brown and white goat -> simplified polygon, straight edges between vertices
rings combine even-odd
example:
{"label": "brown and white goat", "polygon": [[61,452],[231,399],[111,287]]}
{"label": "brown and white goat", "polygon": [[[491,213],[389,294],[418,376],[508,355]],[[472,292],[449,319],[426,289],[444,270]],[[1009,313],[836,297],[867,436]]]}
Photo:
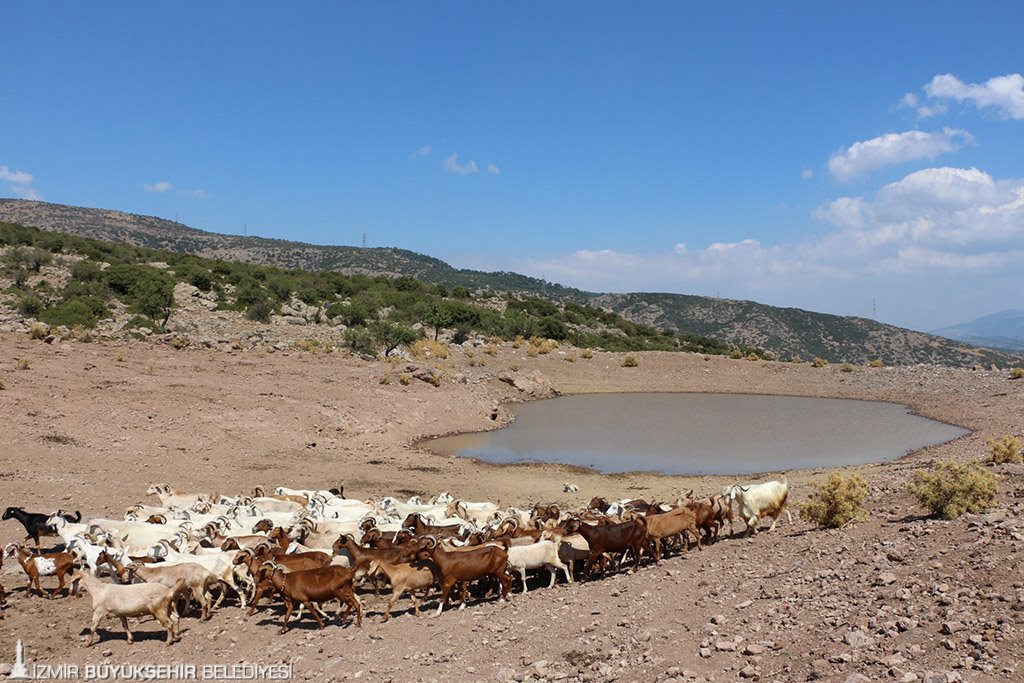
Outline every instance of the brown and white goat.
{"label": "brown and white goat", "polygon": [[[73,572],[76,558],[71,553],[65,552],[43,553],[32,553],[19,544],[11,543],[4,548],[4,555],[8,557],[16,557],[23,570],[28,578],[28,584],[26,589],[30,594],[34,585],[39,594],[51,599],[59,594],[65,587],[65,577]],[[44,593],[39,581],[42,576],[57,576],[59,586],[49,593]]]}

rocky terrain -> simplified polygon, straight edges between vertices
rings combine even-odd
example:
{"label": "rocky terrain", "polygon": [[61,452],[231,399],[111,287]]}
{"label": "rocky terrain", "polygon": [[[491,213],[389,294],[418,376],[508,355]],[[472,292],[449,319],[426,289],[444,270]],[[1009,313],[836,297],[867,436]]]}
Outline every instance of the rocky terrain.
{"label": "rocky terrain", "polygon": [[[402,602],[391,623],[378,623],[383,597],[362,596],[368,613],[362,629],[334,624],[319,632],[308,622],[280,637],[280,612],[270,609],[250,619],[236,606],[221,608],[208,623],[185,617],[180,643],[165,649],[154,621],[137,626],[138,642],[129,646],[115,620],[105,622],[99,646],[83,648],[89,599],[29,597],[17,563],[5,561],[0,579],[10,593],[0,626],[1,660],[13,658],[15,639],[24,639],[29,664],[286,663],[297,680],[466,681],[644,681],[691,680],[834,681],[1016,681],[1022,666],[1024,466],[1003,464],[997,506],[985,514],[948,521],[926,518],[906,489],[915,471],[941,460],[965,461],[985,455],[987,438],[1021,433],[1024,382],[1011,380],[1006,370],[964,370],[925,365],[844,369],[665,352],[636,354],[637,367],[623,367],[623,355],[598,352],[589,358],[564,347],[534,357],[506,342],[488,350],[472,341],[443,358],[360,359],[343,350],[301,352],[273,335],[298,327],[279,323],[262,332],[236,314],[221,313],[209,343],[179,349],[161,340],[33,340],[23,333],[0,333],[0,440],[0,501],[32,510],[79,509],[90,515],[119,515],[155,482],[166,481],[183,490],[249,492],[256,484],[322,487],[343,483],[350,497],[433,495],[445,489],[460,497],[523,505],[550,500],[574,507],[597,495],[670,499],[691,488],[710,494],[736,478],[668,476],[639,472],[607,476],[573,467],[539,464],[500,466],[432,454],[417,445],[423,436],[498,428],[514,417],[515,403],[560,392],[701,391],[837,397],[902,402],[918,413],[972,430],[961,439],[915,452],[894,462],[850,468],[869,481],[868,521],[839,530],[821,531],[798,518],[748,540],[737,535],[703,549],[602,579],[515,595],[509,604],[489,602],[416,619]],[[828,468],[788,473],[793,511]],[[0,523],[0,542],[21,541],[20,524]],[[579,493],[562,493],[565,480],[579,485]]]}

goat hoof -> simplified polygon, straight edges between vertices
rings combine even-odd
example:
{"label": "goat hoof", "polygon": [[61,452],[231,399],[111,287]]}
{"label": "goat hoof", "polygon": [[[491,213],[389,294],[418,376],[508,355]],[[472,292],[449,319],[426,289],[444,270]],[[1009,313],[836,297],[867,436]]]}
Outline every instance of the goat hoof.
{"label": "goat hoof", "polygon": [[278,630],[278,634],[281,635],[285,634],[288,630],[288,628],[286,627],[282,627]]}

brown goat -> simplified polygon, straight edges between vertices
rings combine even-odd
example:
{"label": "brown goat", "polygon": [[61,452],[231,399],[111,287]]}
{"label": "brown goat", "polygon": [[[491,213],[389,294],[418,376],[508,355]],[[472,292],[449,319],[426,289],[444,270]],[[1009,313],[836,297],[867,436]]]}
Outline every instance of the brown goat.
{"label": "brown goat", "polygon": [[651,505],[645,518],[647,526],[647,538],[654,541],[655,561],[661,560],[662,540],[667,538],[680,537],[683,542],[685,550],[689,550],[689,537],[687,533],[692,534],[696,541],[698,549],[702,550],[701,543],[701,538],[698,530],[694,511],[685,506],[674,509],[668,512],[654,512],[657,508]]}
{"label": "brown goat", "polygon": [[697,528],[704,533],[704,542],[709,544],[717,540],[727,512],[731,518],[731,510],[728,505],[723,503],[724,497],[716,496],[687,501],[684,506],[693,511]]}
{"label": "brown goat", "polygon": [[307,607],[317,621],[320,629],[324,629],[324,623],[318,608],[323,603],[336,599],[344,605],[343,620],[353,608],[356,613],[356,624],[361,627],[363,610],[353,590],[354,573],[350,569],[336,565],[312,569],[300,570],[286,573],[283,568],[273,562],[267,562],[259,570],[260,583],[268,582],[282,595],[286,608],[283,625],[279,631],[280,635],[288,631],[292,612],[296,603]]}
{"label": "brown goat", "polygon": [[257,550],[245,549],[238,552],[233,559],[233,565],[245,564],[248,568],[250,575],[256,579],[256,584],[253,599],[247,614],[251,616],[255,613],[259,601],[266,592],[274,588],[273,584],[267,580],[261,580],[259,569],[267,561],[273,561],[285,571],[298,571],[325,567],[331,564],[331,558],[325,553],[316,551],[304,553],[287,554],[274,548],[267,549],[266,545]]}
{"label": "brown goat", "polygon": [[[435,580],[441,586],[442,594],[437,614],[442,612],[449,599],[452,588],[458,583],[466,584],[487,577],[493,577],[501,584],[501,600],[507,599],[513,580],[507,569],[508,555],[504,548],[493,545],[479,546],[467,551],[451,552],[445,549],[433,537],[424,538],[421,549],[417,553],[417,559],[431,562]],[[465,606],[466,593],[464,584],[462,592],[462,606]]]}
{"label": "brown goat", "polygon": [[383,614],[382,623],[387,622],[390,617],[390,611],[407,590],[413,603],[415,617],[420,615],[419,602],[414,592],[421,590],[425,593],[435,584],[434,572],[427,563],[418,561],[411,563],[392,563],[382,559],[372,560],[370,567],[370,573],[381,572],[387,577],[393,589]]}
{"label": "brown goat", "polygon": [[592,571],[595,564],[605,553],[632,551],[635,558],[634,569],[639,567],[641,549],[647,534],[647,519],[643,517],[616,524],[602,525],[587,525],[577,518],[569,520],[564,527],[567,534],[579,533],[586,541],[591,551],[585,567],[589,576],[593,576]]}

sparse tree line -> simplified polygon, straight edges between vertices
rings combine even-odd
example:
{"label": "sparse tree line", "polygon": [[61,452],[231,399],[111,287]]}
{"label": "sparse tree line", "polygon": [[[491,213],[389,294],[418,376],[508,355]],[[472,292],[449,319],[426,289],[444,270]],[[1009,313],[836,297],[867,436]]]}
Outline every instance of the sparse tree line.
{"label": "sparse tree line", "polygon": [[[737,357],[770,358],[762,349],[735,346],[721,340],[633,323],[612,312],[572,301],[556,303],[535,296],[472,291],[463,286],[448,287],[407,278],[281,269],[106,242],[0,222],[0,273],[14,282],[7,292],[9,305],[52,326],[91,329],[111,315],[118,301],[134,316],[124,327],[163,329],[174,313],[174,286],[181,281],[216,295],[217,309],[243,312],[252,321],[268,322],[296,299],[312,310],[312,322],[345,326],[344,339],[354,352],[386,355],[421,338],[447,338],[457,345],[474,335],[506,340],[535,337],[568,342],[580,348],[601,348],[609,351],[678,350]],[[67,266],[71,277],[63,287],[41,275],[44,267],[55,264]]]}

